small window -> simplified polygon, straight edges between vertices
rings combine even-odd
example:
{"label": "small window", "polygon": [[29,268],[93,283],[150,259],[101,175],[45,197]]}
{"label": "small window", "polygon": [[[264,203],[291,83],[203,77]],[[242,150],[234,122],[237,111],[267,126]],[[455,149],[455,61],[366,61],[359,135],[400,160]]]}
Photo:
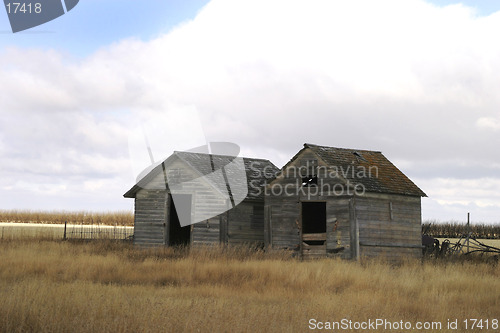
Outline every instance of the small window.
{"label": "small window", "polygon": [[302,186],[307,187],[313,186],[317,185],[318,181],[318,177],[316,176],[310,176],[306,177],[303,177],[302,180]]}
{"label": "small window", "polygon": [[318,165],[318,161],[315,159],[303,159],[302,161],[301,174],[302,182],[302,186],[307,187],[313,186],[317,185],[318,181],[317,171]]}

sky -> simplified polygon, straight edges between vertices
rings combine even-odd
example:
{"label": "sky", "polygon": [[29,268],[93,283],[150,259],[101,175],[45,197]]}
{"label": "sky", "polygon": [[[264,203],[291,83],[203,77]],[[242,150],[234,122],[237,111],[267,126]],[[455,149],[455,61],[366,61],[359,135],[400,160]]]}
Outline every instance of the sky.
{"label": "sky", "polygon": [[429,195],[422,200],[422,219],[465,221],[469,211],[473,222],[500,223],[500,58],[500,47],[496,35],[500,28],[500,1],[411,0],[363,0],[341,1],[319,0],[195,0],[173,1],[145,0],[81,0],[73,10],[46,24],[13,34],[5,11],[0,13],[0,209],[87,210],[100,211],[133,210],[133,201],[122,196],[134,184],[136,175],[150,162],[144,141],[148,140],[156,161],[176,151],[219,140],[239,144],[242,156],[266,158],[281,168],[306,142],[329,146],[380,151]]}

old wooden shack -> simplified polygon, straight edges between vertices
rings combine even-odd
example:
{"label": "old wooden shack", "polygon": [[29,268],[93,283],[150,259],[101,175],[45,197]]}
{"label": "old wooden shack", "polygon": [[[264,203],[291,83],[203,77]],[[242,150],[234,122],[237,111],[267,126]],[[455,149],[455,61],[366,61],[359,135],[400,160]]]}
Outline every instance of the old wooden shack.
{"label": "old wooden shack", "polygon": [[[268,179],[273,178],[279,170],[274,164],[267,160],[251,158],[236,158],[229,156],[189,152],[176,152],[163,162],[159,164],[138,181],[124,196],[135,200],[134,243],[143,246],[154,246],[214,244],[237,244],[250,243],[258,245],[264,245],[264,186]],[[187,226],[182,226],[182,213],[190,222]],[[243,173],[243,177],[235,177],[239,168]],[[237,201],[237,194],[243,195]]]}
{"label": "old wooden shack", "polygon": [[376,151],[345,149],[309,144],[304,144],[303,148],[284,166],[277,177],[266,185],[265,212],[265,244],[276,249],[290,249],[305,258],[339,256],[343,258],[356,259],[383,255],[389,258],[418,257],[422,256],[421,237],[421,198],[427,195],[407,177],[380,152]]}

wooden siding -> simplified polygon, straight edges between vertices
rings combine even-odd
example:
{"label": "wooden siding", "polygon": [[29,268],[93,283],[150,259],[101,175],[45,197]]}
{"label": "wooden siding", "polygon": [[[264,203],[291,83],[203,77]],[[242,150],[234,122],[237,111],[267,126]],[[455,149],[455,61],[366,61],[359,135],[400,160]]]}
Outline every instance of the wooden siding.
{"label": "wooden siding", "polygon": [[260,246],[264,246],[264,205],[263,201],[246,200],[242,202],[234,208],[227,212],[228,225],[227,228],[227,243],[231,245],[244,244],[254,244]]}
{"label": "wooden siding", "polygon": [[158,190],[151,190],[141,189],[136,195],[135,202],[134,239],[134,243],[146,246],[154,246],[163,245],[165,241],[165,234],[166,191]]}
{"label": "wooden siding", "polygon": [[201,222],[192,225],[191,233],[191,237],[192,245],[196,246],[203,245],[210,245],[219,244],[220,240],[220,216],[216,216]]}
{"label": "wooden siding", "polygon": [[327,200],[327,235],[326,250],[328,256],[339,256],[346,259],[352,259],[351,249],[350,216],[350,198],[341,198],[329,197]]}
{"label": "wooden siding", "polygon": [[421,206],[420,197],[413,197],[397,195],[384,195],[370,194],[364,197],[356,197],[355,202],[355,214],[357,222],[359,226],[359,239],[362,257],[371,257],[383,255],[389,259],[396,259],[402,257],[421,257],[422,253],[421,246]]}
{"label": "wooden siding", "polygon": [[[279,197],[266,197],[266,219],[267,241],[266,245],[276,249],[289,249],[297,251],[301,251],[303,246],[302,242],[303,236],[301,232],[301,202],[308,202],[308,200],[297,201],[297,198]],[[323,254],[329,257],[339,256],[348,259],[352,257],[351,251],[350,212],[350,198],[345,197],[325,196],[320,196],[321,200],[310,200],[313,201],[326,201],[326,246]],[[313,254],[317,256],[318,252]]]}
{"label": "wooden siding", "polygon": [[300,251],[300,237],[299,222],[300,206],[295,198],[285,197],[274,197],[266,197],[266,202],[267,210],[271,212],[270,214],[266,214],[266,218],[270,220],[265,224],[268,224],[270,228],[269,233],[269,245],[274,249],[288,249],[296,251]]}

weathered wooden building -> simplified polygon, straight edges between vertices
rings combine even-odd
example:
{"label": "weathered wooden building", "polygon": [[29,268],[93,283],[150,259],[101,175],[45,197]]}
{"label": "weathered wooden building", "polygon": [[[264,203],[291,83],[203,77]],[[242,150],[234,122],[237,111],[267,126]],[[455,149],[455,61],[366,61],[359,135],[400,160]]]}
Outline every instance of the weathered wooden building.
{"label": "weathered wooden building", "polygon": [[427,195],[409,179],[380,152],[374,151],[345,149],[306,144],[303,148],[284,166],[278,176],[266,185],[265,212],[265,243],[275,249],[292,249],[305,258],[337,256],[350,259],[383,255],[390,258],[411,257],[418,257],[422,256],[421,237],[421,198]]}
{"label": "weathered wooden building", "polygon": [[[144,246],[165,246],[183,244],[187,245],[206,244],[241,244],[245,243],[264,244],[264,186],[268,179],[273,178],[279,170],[268,160],[188,152],[176,152],[162,163],[156,166],[143,177],[123,197],[135,199],[134,243]],[[187,226],[181,226],[183,218],[190,221]],[[238,172],[243,172],[242,177],[238,176]]]}

